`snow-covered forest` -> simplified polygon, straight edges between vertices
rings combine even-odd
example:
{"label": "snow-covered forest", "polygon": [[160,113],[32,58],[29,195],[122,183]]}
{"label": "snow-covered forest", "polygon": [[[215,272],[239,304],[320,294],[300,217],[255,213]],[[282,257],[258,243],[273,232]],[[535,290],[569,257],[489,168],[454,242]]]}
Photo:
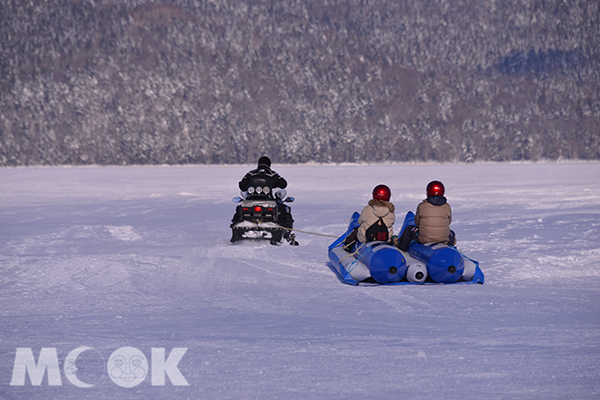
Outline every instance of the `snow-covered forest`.
{"label": "snow-covered forest", "polygon": [[4,0],[0,5],[0,165],[242,163],[253,162],[264,152],[280,163],[328,162],[441,161],[600,159],[600,58],[600,12],[597,0],[507,0],[483,1],[411,0],[353,1],[281,0],[167,0],[159,2],[134,0],[38,1]]}

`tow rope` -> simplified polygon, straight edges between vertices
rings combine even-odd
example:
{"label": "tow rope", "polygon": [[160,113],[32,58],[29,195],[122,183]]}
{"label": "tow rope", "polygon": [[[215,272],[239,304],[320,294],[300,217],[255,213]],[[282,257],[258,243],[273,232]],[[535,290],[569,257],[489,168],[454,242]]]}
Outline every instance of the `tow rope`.
{"label": "tow rope", "polygon": [[[271,223],[270,222],[268,227],[285,229],[285,230],[308,234],[320,236],[333,238],[337,238],[340,236],[336,236],[318,233],[300,230],[293,228],[284,227],[279,225],[275,225]],[[261,222],[257,222],[257,225],[264,224]]]}

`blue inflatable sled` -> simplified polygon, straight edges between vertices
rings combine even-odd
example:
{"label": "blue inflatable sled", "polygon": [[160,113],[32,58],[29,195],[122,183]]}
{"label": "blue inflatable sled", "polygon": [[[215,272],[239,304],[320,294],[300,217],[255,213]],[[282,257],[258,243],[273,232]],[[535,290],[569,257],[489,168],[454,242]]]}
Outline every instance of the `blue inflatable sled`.
{"label": "blue inflatable sled", "polygon": [[[479,263],[465,256],[454,247],[443,244],[421,244],[414,241],[410,244],[407,252],[401,251],[396,247],[384,242],[378,242],[360,243],[352,248],[351,252],[344,250],[345,239],[358,225],[359,213],[355,212],[352,216],[351,221],[346,232],[329,246],[328,253],[331,264],[339,279],[344,283],[352,285],[358,285],[362,283],[370,283],[394,285],[413,284],[465,284],[484,283],[484,275],[479,267]],[[400,232],[408,225],[414,225],[414,216],[413,212],[408,212]]]}

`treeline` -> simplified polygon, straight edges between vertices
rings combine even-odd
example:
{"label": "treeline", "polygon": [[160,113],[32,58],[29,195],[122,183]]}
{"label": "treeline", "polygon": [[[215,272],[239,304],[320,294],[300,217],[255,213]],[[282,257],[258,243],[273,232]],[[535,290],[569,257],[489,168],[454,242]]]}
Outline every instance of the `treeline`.
{"label": "treeline", "polygon": [[492,2],[453,0],[167,0],[163,1],[69,0],[28,1],[4,0],[0,6],[0,166],[80,164],[113,164],[254,163],[261,154],[269,154],[277,163],[320,162],[444,161],[600,159],[600,3],[584,0],[499,0]]}

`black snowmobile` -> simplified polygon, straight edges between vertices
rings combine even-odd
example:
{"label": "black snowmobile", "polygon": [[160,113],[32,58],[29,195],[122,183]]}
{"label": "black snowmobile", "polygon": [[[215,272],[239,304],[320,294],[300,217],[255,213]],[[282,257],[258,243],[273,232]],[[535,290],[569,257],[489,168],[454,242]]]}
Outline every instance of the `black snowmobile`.
{"label": "black snowmobile", "polygon": [[292,245],[298,245],[292,232],[293,220],[290,207],[285,204],[295,201],[293,197],[286,197],[287,192],[283,188],[274,193],[269,180],[258,178],[251,181],[247,191],[241,193],[241,197],[232,198],[235,203],[240,203],[237,207],[230,226],[232,230],[231,242],[247,239],[268,239],[273,246],[285,239]]}

